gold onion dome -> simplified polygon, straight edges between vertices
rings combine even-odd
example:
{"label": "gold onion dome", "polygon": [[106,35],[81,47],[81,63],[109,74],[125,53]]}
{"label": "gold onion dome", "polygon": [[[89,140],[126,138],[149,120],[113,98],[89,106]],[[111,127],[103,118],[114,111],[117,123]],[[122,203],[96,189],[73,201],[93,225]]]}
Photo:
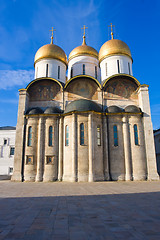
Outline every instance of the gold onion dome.
{"label": "gold onion dome", "polygon": [[73,49],[69,55],[69,61],[75,57],[79,56],[86,55],[94,57],[98,59],[98,52],[93,48],[89,46],[87,46],[85,40],[85,36],[83,36],[83,41],[82,45],[77,47]]}
{"label": "gold onion dome", "polygon": [[120,40],[116,39],[112,39],[108,41],[103,44],[99,52],[99,60],[100,62],[107,57],[113,55],[125,55],[131,58],[132,59],[131,53],[129,48],[127,44],[124,42]]}
{"label": "gold onion dome", "polygon": [[37,52],[36,53],[35,57],[34,62],[35,63],[42,59],[47,58],[59,60],[66,64],[67,66],[67,57],[64,51],[58,46],[52,43],[51,44],[47,44],[39,48]]}

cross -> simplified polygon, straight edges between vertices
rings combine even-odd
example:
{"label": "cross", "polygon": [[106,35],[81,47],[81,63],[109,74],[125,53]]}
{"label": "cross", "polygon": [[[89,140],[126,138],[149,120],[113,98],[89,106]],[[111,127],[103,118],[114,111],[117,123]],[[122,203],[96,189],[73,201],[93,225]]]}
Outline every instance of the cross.
{"label": "cross", "polygon": [[89,28],[84,25],[81,29],[84,29],[84,31],[83,35],[85,36],[85,29],[87,29]]}
{"label": "cross", "polygon": [[57,30],[52,27],[52,30],[48,30],[52,32],[51,40],[51,44],[53,44],[53,32]]}
{"label": "cross", "polygon": [[113,40],[113,27],[115,27],[115,25],[111,25],[113,24],[111,22],[109,26],[108,24],[108,27],[111,27],[111,37]]}

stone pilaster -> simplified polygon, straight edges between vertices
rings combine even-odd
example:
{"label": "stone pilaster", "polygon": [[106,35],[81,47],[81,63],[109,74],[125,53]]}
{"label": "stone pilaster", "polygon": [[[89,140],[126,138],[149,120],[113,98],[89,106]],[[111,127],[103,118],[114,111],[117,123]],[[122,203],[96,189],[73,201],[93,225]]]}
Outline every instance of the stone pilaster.
{"label": "stone pilaster", "polygon": [[15,150],[14,161],[14,171],[12,177],[12,181],[22,181],[23,170],[24,158],[24,152],[25,140],[24,142],[25,134],[25,119],[24,114],[28,107],[28,94],[26,90],[27,89],[20,89],[19,92],[19,99],[18,116],[16,130]]}
{"label": "stone pilaster", "polygon": [[58,180],[61,181],[62,181],[63,171],[63,118],[61,117],[59,121],[59,152],[58,167]]}
{"label": "stone pilaster", "polygon": [[89,175],[88,180],[89,182],[93,182],[94,180],[94,171],[93,173],[94,165],[93,167],[94,159],[94,133],[93,135],[94,130],[93,119],[93,115],[91,112],[88,117],[88,143],[89,159]]}
{"label": "stone pilaster", "polygon": [[125,166],[125,180],[132,180],[132,171],[131,154],[131,149],[130,138],[130,134],[128,118],[129,117],[125,116],[123,118],[123,134],[124,146],[124,150]]}
{"label": "stone pilaster", "polygon": [[155,150],[154,141],[153,130],[151,118],[150,107],[149,97],[148,90],[148,86],[146,85],[141,85],[139,89],[139,105],[142,110],[143,114],[144,135],[145,141],[146,150],[147,168],[148,176],[148,180],[158,180],[159,178],[157,171],[156,160]]}
{"label": "stone pilaster", "polygon": [[76,154],[77,149],[76,142],[77,142],[76,139],[77,139],[76,128],[76,115],[74,112],[72,116],[73,117],[72,124],[72,154],[71,152],[72,156],[72,180],[74,183],[77,179],[77,157],[76,159],[77,153]]}
{"label": "stone pilaster", "polygon": [[43,117],[40,117],[39,121],[38,130],[38,135],[37,152],[37,168],[36,181],[39,182],[43,180],[43,167],[44,153],[43,155],[44,151],[44,121]]}
{"label": "stone pilaster", "polygon": [[108,150],[108,138],[107,123],[107,117],[105,114],[103,117],[103,155],[104,171],[104,179],[106,180],[110,180],[109,171],[109,165]]}

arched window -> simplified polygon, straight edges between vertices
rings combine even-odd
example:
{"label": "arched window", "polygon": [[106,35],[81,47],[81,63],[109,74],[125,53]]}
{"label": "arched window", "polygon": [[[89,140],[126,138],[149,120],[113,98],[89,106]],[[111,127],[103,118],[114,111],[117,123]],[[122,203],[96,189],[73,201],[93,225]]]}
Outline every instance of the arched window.
{"label": "arched window", "polygon": [[48,64],[46,64],[46,77],[48,77]]}
{"label": "arched window", "polygon": [[32,144],[32,129],[31,125],[28,129],[28,146],[31,146]]}
{"label": "arched window", "polygon": [[114,140],[114,145],[115,147],[118,146],[118,135],[117,126],[115,125],[113,126]]}
{"label": "arched window", "polygon": [[85,75],[85,64],[83,64],[83,75]]}
{"label": "arched window", "polygon": [[53,127],[51,125],[49,128],[49,137],[48,141],[49,139],[48,144],[49,146],[53,146]]}
{"label": "arched window", "polygon": [[128,66],[129,76],[131,74],[130,67],[130,63],[128,61]]}
{"label": "arched window", "polygon": [[95,77],[97,80],[97,66],[95,66]]}
{"label": "arched window", "polygon": [[135,145],[139,145],[138,140],[138,131],[137,124],[134,124],[134,133]]}
{"label": "arched window", "polygon": [[73,76],[73,67],[71,67],[71,79]]}
{"label": "arched window", "polygon": [[107,63],[105,63],[106,75],[107,77],[108,73],[108,70]]}
{"label": "arched window", "polygon": [[38,68],[37,66],[36,73],[36,79],[38,76]]}
{"label": "arched window", "polygon": [[101,131],[100,126],[97,126],[97,145],[100,146],[101,146]]}
{"label": "arched window", "polygon": [[80,125],[80,145],[84,145],[84,124],[82,122]]}
{"label": "arched window", "polygon": [[60,66],[58,66],[58,79],[60,79]]}
{"label": "arched window", "polygon": [[118,73],[120,73],[120,64],[118,59],[117,62]]}
{"label": "arched window", "polygon": [[65,146],[69,146],[69,126],[67,124],[65,127]]}

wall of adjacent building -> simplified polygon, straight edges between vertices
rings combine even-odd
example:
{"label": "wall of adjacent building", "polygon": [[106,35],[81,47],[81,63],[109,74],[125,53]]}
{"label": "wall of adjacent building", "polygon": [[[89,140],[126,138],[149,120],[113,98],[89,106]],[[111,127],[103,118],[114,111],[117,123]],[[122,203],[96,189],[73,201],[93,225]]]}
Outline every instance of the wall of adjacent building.
{"label": "wall of adjacent building", "polygon": [[11,175],[13,171],[14,161],[14,155],[15,139],[16,130],[0,130],[0,175]]}

